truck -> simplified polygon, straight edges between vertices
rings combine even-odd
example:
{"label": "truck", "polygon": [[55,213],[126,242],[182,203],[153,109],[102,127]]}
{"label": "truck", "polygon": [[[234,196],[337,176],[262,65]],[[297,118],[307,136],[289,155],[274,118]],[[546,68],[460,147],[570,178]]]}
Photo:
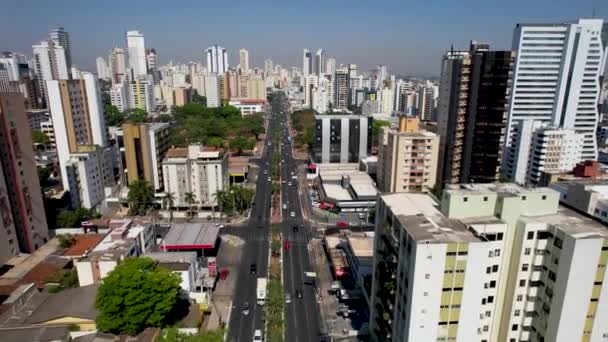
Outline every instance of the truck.
{"label": "truck", "polygon": [[267,279],[265,278],[258,278],[257,281],[257,292],[256,290],[257,296],[257,304],[260,305],[264,305],[265,303],[266,297],[267,283]]}

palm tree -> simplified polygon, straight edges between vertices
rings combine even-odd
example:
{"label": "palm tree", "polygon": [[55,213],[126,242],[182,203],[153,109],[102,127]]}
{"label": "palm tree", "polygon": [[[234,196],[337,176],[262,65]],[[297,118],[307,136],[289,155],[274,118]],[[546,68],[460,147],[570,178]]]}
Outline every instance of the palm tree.
{"label": "palm tree", "polygon": [[173,209],[175,197],[174,193],[167,192],[165,195],[165,197],[163,199],[163,204],[165,208],[165,209],[169,210],[169,220],[171,223],[173,216]]}
{"label": "palm tree", "polygon": [[196,203],[196,198],[194,193],[190,192],[186,192],[184,195],[184,201],[189,204],[189,217],[191,218],[193,215],[193,204]]}
{"label": "palm tree", "polygon": [[220,214],[220,220],[221,220],[223,212],[224,206],[224,204],[226,200],[227,192],[223,190],[217,190],[215,194],[213,196],[215,197],[216,201],[219,206]]}

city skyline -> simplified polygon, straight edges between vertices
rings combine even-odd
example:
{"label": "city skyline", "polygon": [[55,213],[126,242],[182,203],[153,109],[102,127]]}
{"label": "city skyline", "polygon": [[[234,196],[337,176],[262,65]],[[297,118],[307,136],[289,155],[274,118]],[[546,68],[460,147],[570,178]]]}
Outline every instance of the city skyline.
{"label": "city skyline", "polygon": [[[65,2],[65,6],[54,4],[10,4],[5,10],[15,14],[0,22],[0,27],[4,32],[19,31],[19,35],[3,35],[0,40],[3,50],[21,52],[31,56],[31,46],[42,38],[49,30],[61,26],[70,34],[74,65],[94,72],[96,56],[106,56],[112,47],[125,47],[125,35],[126,31],[139,30],[146,38],[146,46],[156,48],[160,65],[170,62],[204,61],[204,49],[216,43],[227,48],[229,56],[229,65],[238,65],[238,50],[242,48],[249,50],[251,67],[263,67],[264,60],[268,58],[284,66],[301,66],[302,48],[323,49],[327,58],[334,57],[340,63],[353,63],[358,65],[360,70],[368,70],[377,64],[386,64],[393,74],[438,76],[441,56],[452,45],[458,49],[464,48],[471,38],[489,43],[497,49],[510,49],[513,30],[517,23],[534,22],[552,23],[584,18],[608,16],[608,3],[596,0],[550,2],[545,0],[530,4],[520,1],[513,1],[500,8],[475,0],[468,0],[456,7],[444,1],[431,5],[402,4],[391,1],[375,7],[359,4],[343,6],[341,2],[323,5],[321,14],[308,12],[308,8],[315,8],[314,4],[292,4],[277,6],[268,2],[257,3],[253,6],[246,4],[223,4],[182,6],[183,10],[154,2],[143,8],[131,5],[117,7],[113,1],[93,5]],[[34,20],[30,20],[32,13],[45,13]],[[233,19],[234,25],[225,25]],[[211,11],[217,15],[205,15]]]}

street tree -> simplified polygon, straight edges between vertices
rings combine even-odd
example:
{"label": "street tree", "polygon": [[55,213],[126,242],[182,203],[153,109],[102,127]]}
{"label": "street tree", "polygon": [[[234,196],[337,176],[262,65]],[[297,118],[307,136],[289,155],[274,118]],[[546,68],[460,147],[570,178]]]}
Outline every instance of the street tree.
{"label": "street tree", "polygon": [[105,277],[98,290],[95,304],[98,314],[96,321],[97,328],[101,331],[109,333],[134,335],[148,327],[163,327],[170,321],[172,311],[177,306],[180,293],[180,277],[168,270],[158,266],[156,262],[149,258],[127,258]]}
{"label": "street tree", "polygon": [[140,213],[152,207],[154,198],[154,190],[150,183],[145,180],[137,180],[132,182],[129,186],[129,190],[127,198],[130,207],[129,211],[129,215],[135,215]]}
{"label": "street tree", "polygon": [[193,204],[197,203],[196,202],[196,197],[194,193],[190,192],[186,192],[184,195],[184,201],[189,204],[189,212],[188,210],[189,217],[193,217]]}

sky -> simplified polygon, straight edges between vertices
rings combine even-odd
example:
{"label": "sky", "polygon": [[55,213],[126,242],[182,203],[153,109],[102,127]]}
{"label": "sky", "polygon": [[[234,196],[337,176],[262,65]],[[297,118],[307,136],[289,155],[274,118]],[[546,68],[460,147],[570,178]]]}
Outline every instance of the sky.
{"label": "sky", "polygon": [[52,28],[63,26],[70,34],[73,64],[95,72],[95,59],[99,56],[107,57],[110,49],[115,46],[125,46],[125,31],[138,30],[144,34],[146,47],[156,49],[160,63],[202,61],[203,51],[206,47],[217,44],[228,48],[230,66],[238,64],[238,49],[244,48],[250,51],[250,65],[262,67],[265,59],[269,58],[283,66],[302,66],[302,48],[314,51],[321,48],[339,64],[356,63],[359,70],[368,70],[377,64],[387,64],[390,74],[425,76],[439,75],[441,56],[453,44],[456,49],[465,49],[472,38],[488,42],[495,49],[510,49],[513,29],[518,22],[560,22],[592,17],[608,19],[608,0],[428,0],[424,1],[400,0],[327,0],[279,1],[257,0],[182,0],[178,1],[136,0],[29,0],[13,1],[5,0],[0,16],[0,51],[16,51],[32,56],[31,46],[46,38]]}

